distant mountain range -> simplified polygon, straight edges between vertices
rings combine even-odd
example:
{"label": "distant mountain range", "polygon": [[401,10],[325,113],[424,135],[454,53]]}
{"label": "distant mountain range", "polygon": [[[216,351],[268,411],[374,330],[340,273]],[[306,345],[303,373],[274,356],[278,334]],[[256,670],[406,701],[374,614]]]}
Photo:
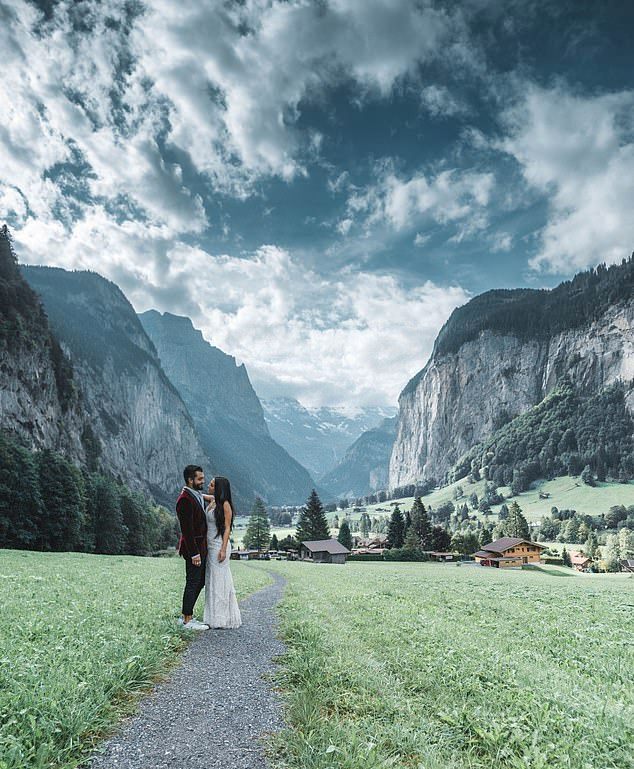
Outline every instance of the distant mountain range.
{"label": "distant mountain range", "polygon": [[316,483],[324,501],[343,496],[361,496],[381,488],[393,489],[421,482],[441,482],[474,471],[499,484],[520,489],[538,477],[578,473],[587,465],[599,480],[605,475],[625,481],[634,476],[634,257],[615,266],[587,271],[551,290],[491,290],[455,310],[439,334],[428,363],[402,390],[397,417],[389,408],[363,408],[352,414],[337,408],[307,408],[292,398],[257,399],[245,367],[206,341],[189,318],[151,311],[138,316],[118,286],[93,272],[44,267],[18,267],[7,228],[0,228],[0,428],[16,435],[32,449],[52,448],[87,468],[103,471],[171,506],[181,483],[182,466],[197,461],[209,472],[231,477],[240,509],[247,510],[257,494],[270,504],[302,504]]}
{"label": "distant mountain range", "polygon": [[192,416],[205,451],[212,459],[215,473],[231,478],[237,489],[247,496],[258,494],[271,504],[302,503],[307,499],[314,484],[307,470],[270,436],[260,402],[252,386],[245,365],[237,366],[235,359],[207,342],[188,318],[151,310],[138,316],[145,330],[155,346],[164,370],[181,395]]}
{"label": "distant mountain range", "polygon": [[262,400],[264,414],[271,436],[318,479],[333,469],[344,456],[349,447],[365,432],[379,426],[384,419],[395,415],[397,409],[386,407],[368,407],[360,408],[353,413],[348,413],[343,409],[325,407],[309,408],[292,398],[280,397]]}
{"label": "distant mountain range", "polygon": [[332,470],[320,479],[321,486],[338,498],[363,496],[388,487],[388,472],[389,462],[396,435],[397,417],[392,417],[383,420],[379,426],[366,431],[350,446],[341,460]]}

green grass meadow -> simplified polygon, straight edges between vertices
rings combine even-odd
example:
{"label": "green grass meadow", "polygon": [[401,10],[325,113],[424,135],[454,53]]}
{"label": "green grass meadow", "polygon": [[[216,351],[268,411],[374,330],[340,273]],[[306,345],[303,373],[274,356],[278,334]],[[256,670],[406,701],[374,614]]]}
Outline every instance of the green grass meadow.
{"label": "green grass meadow", "polygon": [[[549,515],[553,506],[563,509],[574,509],[581,514],[595,515],[607,512],[612,505],[631,505],[634,498],[634,481],[624,484],[613,482],[600,482],[594,487],[583,484],[578,477],[564,476],[548,481],[544,480],[535,482],[531,489],[506,500],[507,505],[516,499],[528,521],[540,521],[544,516]],[[484,494],[485,480],[470,484],[466,478],[436,490],[422,497],[424,503],[435,508],[448,501],[460,505],[468,501],[468,496],[474,492],[480,497]],[[414,499],[410,497],[367,506],[366,510],[370,516],[390,514],[382,511],[392,511],[391,503],[397,502],[402,510],[411,509]],[[456,501],[454,492],[458,486],[463,489],[463,496]],[[507,487],[500,487],[499,491],[509,498],[511,490]],[[493,505],[492,512],[496,517],[501,505]],[[549,493],[548,499],[540,499],[539,493]],[[354,520],[359,517],[359,513],[351,513]]]}
{"label": "green grass meadow", "polygon": [[[181,558],[156,559],[121,556],[101,556],[77,554],[50,554],[0,550],[1,627],[0,642],[0,769],[38,769],[75,766],[99,737],[106,733],[121,716],[135,706],[135,694],[143,690],[170,668],[190,634],[179,630],[176,625],[184,581],[184,566]],[[232,562],[231,566],[239,598],[270,583],[270,575],[245,563]],[[196,608],[202,613],[201,599]]]}
{"label": "green grass meadow", "polygon": [[286,596],[280,608],[283,636],[288,646],[279,675],[292,727],[274,741],[279,766],[307,769],[370,769],[374,767],[412,767],[428,769],[632,769],[634,763],[634,580],[623,575],[586,575],[562,577],[562,570],[503,571],[456,565],[351,563],[341,566],[272,561],[271,567],[289,579]]}

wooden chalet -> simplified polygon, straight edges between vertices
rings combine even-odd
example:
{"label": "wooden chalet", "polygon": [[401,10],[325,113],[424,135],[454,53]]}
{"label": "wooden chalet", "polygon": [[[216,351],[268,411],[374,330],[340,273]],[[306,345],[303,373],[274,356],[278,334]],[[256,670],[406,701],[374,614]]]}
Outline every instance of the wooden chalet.
{"label": "wooden chalet", "polygon": [[386,535],[377,535],[376,537],[363,539],[361,538],[354,538],[355,545],[353,547],[351,552],[356,555],[382,555],[388,547]]}
{"label": "wooden chalet", "polygon": [[592,564],[592,559],[587,557],[583,553],[575,551],[570,551],[569,556],[570,554],[571,565],[574,569],[580,572],[586,571]]}
{"label": "wooden chalet", "polygon": [[251,549],[247,550],[232,550],[230,558],[236,560],[249,560],[258,559],[260,552],[256,549]]}
{"label": "wooden chalet", "polygon": [[327,540],[311,541],[301,542],[300,547],[299,556],[300,560],[305,560],[317,563],[326,563],[345,564],[347,556],[351,551],[336,540],[332,539]]}
{"label": "wooden chalet", "polygon": [[454,561],[459,560],[460,555],[452,552],[430,551],[429,554],[430,560],[441,562],[450,562]]}
{"label": "wooden chalet", "polygon": [[476,562],[483,566],[502,568],[518,568],[525,564],[540,562],[541,551],[546,547],[527,539],[512,537],[503,537],[485,546],[479,551],[473,554]]}

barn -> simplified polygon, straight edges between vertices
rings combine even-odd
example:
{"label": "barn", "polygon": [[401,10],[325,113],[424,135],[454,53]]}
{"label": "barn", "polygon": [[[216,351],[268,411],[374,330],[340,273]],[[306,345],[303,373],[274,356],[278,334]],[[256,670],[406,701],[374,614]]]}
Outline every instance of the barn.
{"label": "barn", "polygon": [[300,559],[310,561],[317,563],[327,563],[344,564],[348,555],[351,551],[336,540],[331,539],[326,540],[310,541],[302,542],[300,546]]}

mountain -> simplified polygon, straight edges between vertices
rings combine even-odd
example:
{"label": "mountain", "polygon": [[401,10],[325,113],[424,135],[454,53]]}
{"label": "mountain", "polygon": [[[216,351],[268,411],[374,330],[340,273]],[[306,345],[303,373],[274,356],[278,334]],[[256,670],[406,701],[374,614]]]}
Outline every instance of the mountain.
{"label": "mountain", "polygon": [[188,318],[151,310],[138,317],[157,349],[163,368],[182,396],[194,418],[205,449],[214,459],[218,473],[228,476],[239,490],[249,507],[255,496],[259,495],[270,504],[304,503],[314,485],[307,470],[274,441],[269,433],[260,402],[252,387],[245,367],[236,365],[235,359],[209,344]]}
{"label": "mountain", "polygon": [[280,397],[261,401],[266,421],[272,437],[309,470],[318,479],[336,466],[350,446],[362,433],[375,427],[384,419],[394,415],[395,409],[376,407],[361,408],[355,414],[348,414],[342,409],[324,407],[318,408],[307,408],[298,401],[291,398]]}
{"label": "mountain", "polygon": [[88,466],[93,465],[171,506],[182,482],[182,468],[193,461],[212,469],[185,404],[161,367],[156,351],[127,299],[117,286],[95,273],[83,271],[73,272],[47,267],[22,267],[22,272],[33,289],[42,299],[51,329],[72,363],[75,383],[81,394],[81,406],[90,439],[86,459]]}
{"label": "mountain", "polygon": [[7,227],[0,228],[0,373],[0,427],[15,434],[33,449],[45,448],[60,451],[79,463],[85,458],[85,449],[81,439],[84,427],[77,388],[72,367],[52,333],[39,297],[27,283],[18,266]]}
{"label": "mountain", "polygon": [[349,447],[341,461],[320,480],[320,484],[333,495],[340,498],[347,497],[359,497],[388,486],[388,471],[390,458],[396,435],[397,417],[392,417],[383,420],[379,426],[365,432]]}
{"label": "mountain", "polygon": [[[461,457],[500,427],[540,403],[566,376],[581,396],[592,397],[619,380],[629,383],[634,377],[634,258],[617,265],[587,271],[551,290],[493,290],[479,296],[454,311],[438,335],[432,354],[424,368],[409,382],[400,395],[397,435],[390,462],[389,483],[391,489],[424,479],[442,480]],[[623,396],[630,412],[634,406],[634,391],[630,390]]]}

